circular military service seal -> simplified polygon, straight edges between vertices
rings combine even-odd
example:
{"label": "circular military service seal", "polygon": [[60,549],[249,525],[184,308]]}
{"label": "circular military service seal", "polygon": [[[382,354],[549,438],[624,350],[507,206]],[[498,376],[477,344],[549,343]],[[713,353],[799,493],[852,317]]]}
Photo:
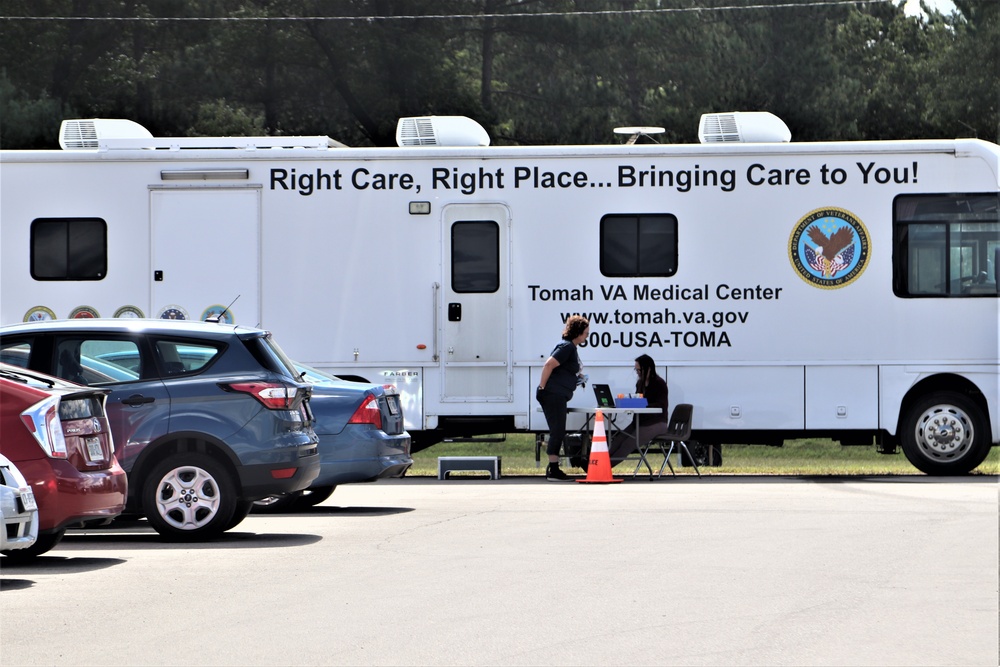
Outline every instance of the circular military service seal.
{"label": "circular military service seal", "polygon": [[131,319],[136,318],[144,318],[145,316],[141,309],[137,307],[129,305],[125,305],[115,311],[114,318],[127,318]]}
{"label": "circular military service seal", "polygon": [[188,314],[184,309],[176,305],[172,305],[161,309],[158,315],[158,319],[184,320],[188,320]]}
{"label": "circular military service seal", "polygon": [[234,324],[234,319],[232,311],[223,305],[217,304],[209,307],[202,313],[201,320],[221,323],[226,324]]}
{"label": "circular military service seal", "polygon": [[789,238],[788,250],[791,263],[801,278],[811,285],[823,289],[836,289],[851,284],[864,272],[870,258],[870,243],[867,229],[857,217],[844,209],[829,207],[813,210],[798,221]]}
{"label": "circular military service seal", "polygon": [[68,319],[84,319],[99,318],[99,314],[94,308],[87,306],[80,306],[71,311]]}
{"label": "circular military service seal", "polygon": [[44,306],[35,306],[27,311],[23,319],[24,322],[28,322],[50,320],[56,319],[54,311]]}

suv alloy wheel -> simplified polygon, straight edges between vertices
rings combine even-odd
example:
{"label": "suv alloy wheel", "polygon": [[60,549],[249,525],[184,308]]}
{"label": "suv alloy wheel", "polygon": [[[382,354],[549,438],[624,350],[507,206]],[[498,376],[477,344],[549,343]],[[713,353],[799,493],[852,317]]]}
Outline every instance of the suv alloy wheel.
{"label": "suv alloy wheel", "polygon": [[193,541],[215,538],[229,528],[237,505],[236,488],[230,472],[220,463],[208,455],[192,452],[182,452],[170,456],[152,469],[143,486],[143,506],[150,524],[163,536],[178,541]]}

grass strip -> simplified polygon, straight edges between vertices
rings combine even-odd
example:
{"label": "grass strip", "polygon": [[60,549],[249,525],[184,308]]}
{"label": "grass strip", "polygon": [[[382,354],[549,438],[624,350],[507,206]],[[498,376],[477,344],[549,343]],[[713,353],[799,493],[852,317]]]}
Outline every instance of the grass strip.
{"label": "grass strip", "polygon": [[[723,445],[723,465],[716,467],[701,467],[702,475],[852,475],[861,476],[884,475],[921,475],[898,449],[895,454],[879,454],[874,447],[843,446],[829,439],[801,439],[787,441],[781,448],[758,445]],[[547,458],[542,450],[540,464],[535,463],[535,436],[528,434],[509,435],[501,442],[442,442],[413,455],[414,463],[407,476],[437,476],[437,456],[502,456],[501,473],[506,476],[543,475]],[[985,461],[972,473],[979,475],[1000,475],[1000,448],[994,447]],[[636,462],[627,461],[614,469],[616,475],[631,474]],[[693,468],[678,467],[674,461],[678,474],[695,474]],[[662,461],[662,457],[654,456],[649,459],[655,470]],[[466,473],[452,473],[456,476]]]}

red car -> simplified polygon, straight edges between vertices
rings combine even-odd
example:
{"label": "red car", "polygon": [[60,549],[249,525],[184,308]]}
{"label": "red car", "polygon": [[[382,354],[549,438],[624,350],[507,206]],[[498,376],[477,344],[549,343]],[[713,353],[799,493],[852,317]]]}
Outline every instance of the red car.
{"label": "red car", "polygon": [[0,452],[16,464],[30,486],[38,505],[39,519],[38,539],[31,548],[2,552],[8,562],[28,560],[53,548],[61,539],[68,527],[105,524],[124,510],[127,490],[126,474],[114,456],[114,447],[105,408],[106,394],[104,390],[85,387],[53,377],[7,364],[0,364]]}

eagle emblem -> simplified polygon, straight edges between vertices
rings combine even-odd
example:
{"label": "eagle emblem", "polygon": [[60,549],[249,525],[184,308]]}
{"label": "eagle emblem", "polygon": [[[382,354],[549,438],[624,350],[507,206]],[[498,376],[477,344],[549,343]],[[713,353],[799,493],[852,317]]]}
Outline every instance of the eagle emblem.
{"label": "eagle emblem", "polygon": [[851,265],[854,257],[854,234],[851,228],[846,226],[839,228],[828,237],[816,224],[807,229],[807,235],[816,247],[805,246],[804,252],[807,263],[825,278],[832,278],[835,274]]}
{"label": "eagle emblem", "polygon": [[788,241],[788,254],[793,268],[804,281],[820,289],[838,289],[851,284],[861,276],[867,266],[871,251],[871,244],[867,229],[861,220],[849,211],[834,207],[824,207],[810,212],[801,218],[793,228]]}

